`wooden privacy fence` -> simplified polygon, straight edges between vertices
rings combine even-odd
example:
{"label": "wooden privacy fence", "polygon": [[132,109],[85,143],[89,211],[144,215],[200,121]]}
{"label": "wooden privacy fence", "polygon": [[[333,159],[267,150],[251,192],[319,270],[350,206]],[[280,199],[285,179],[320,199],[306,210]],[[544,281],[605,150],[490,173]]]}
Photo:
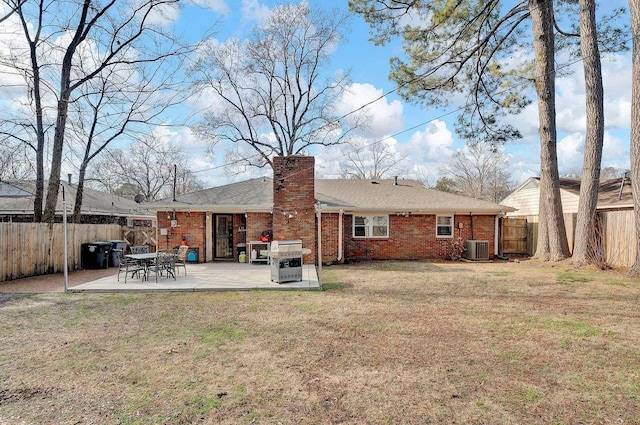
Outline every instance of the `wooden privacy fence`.
{"label": "wooden privacy fence", "polygon": [[[31,223],[0,223],[0,282],[25,277],[60,272],[64,271],[64,245],[63,224]],[[81,264],[81,247],[83,243],[105,240],[117,240],[122,238],[122,229],[120,225],[106,224],[67,224],[67,233],[68,265],[69,270],[79,269]]]}
{"label": "wooden privacy fence", "polygon": [[[598,211],[601,220],[599,234],[602,259],[606,265],[620,267],[631,267],[635,261],[636,253],[636,242],[637,238],[634,220],[634,210],[621,210],[617,211]],[[538,215],[517,218],[503,218],[502,237],[501,243],[505,254],[512,253],[520,253],[523,242],[518,240],[524,231],[523,227],[523,220],[527,226],[526,245],[526,253],[534,256],[537,244]],[[576,218],[577,214],[564,214],[565,225],[570,251],[573,252]]]}
{"label": "wooden privacy fence", "polygon": [[604,211],[599,213],[602,220],[601,237],[605,263],[613,266],[630,267],[634,265],[637,249],[636,243],[637,239],[634,218],[634,210],[621,210],[619,211]]}
{"label": "wooden privacy fence", "polygon": [[502,247],[501,252],[503,255],[512,254],[527,254],[528,227],[526,218],[518,218],[502,217],[501,240]]}

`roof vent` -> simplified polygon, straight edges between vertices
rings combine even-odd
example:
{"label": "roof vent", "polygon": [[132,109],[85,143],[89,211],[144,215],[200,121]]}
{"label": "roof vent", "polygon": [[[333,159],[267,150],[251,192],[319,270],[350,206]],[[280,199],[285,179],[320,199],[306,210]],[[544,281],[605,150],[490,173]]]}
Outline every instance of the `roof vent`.
{"label": "roof vent", "polygon": [[625,184],[625,182],[629,177],[629,175],[630,171],[625,171],[622,178],[621,183],[620,189],[619,191],[618,200],[621,200],[622,198],[623,189]]}

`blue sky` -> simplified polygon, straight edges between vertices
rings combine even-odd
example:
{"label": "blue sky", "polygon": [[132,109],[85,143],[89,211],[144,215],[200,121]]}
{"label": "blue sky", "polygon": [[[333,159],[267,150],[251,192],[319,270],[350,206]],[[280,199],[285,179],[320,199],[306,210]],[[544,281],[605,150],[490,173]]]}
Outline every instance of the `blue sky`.
{"label": "blue sky", "polygon": [[[368,107],[371,127],[364,136],[369,144],[381,140],[403,159],[397,172],[400,177],[421,179],[432,185],[445,172],[451,155],[465,145],[456,137],[453,126],[456,116],[455,112],[461,105],[452,105],[444,109],[432,109],[411,105],[392,93]],[[347,39],[337,47],[327,72],[332,73],[342,70],[350,70],[350,91],[335,108],[344,114],[396,88],[388,78],[390,57],[403,55],[399,40],[384,46],[375,46],[369,40],[369,27],[360,16],[352,16],[347,33]],[[179,30],[187,36],[196,39],[213,28],[213,37],[222,42],[231,37],[244,38],[252,27],[276,5],[284,2],[269,0],[192,0],[180,9],[170,10],[163,18],[174,22]],[[631,69],[630,52],[603,57],[606,132],[603,166],[613,166],[623,169],[629,168],[629,145]],[[557,79],[558,156],[561,175],[581,168],[585,121],[584,110],[584,87],[581,63],[573,59],[557,57],[558,66],[571,62],[574,73]],[[224,165],[224,152],[217,150],[213,158],[206,155],[206,141],[199,139],[188,127],[180,128],[169,126],[155,129],[153,135],[172,143],[179,143],[189,155],[191,167],[208,187],[248,178],[268,175],[270,170],[251,170],[239,175],[229,174]],[[520,114],[509,119],[523,134],[523,139],[506,144],[505,150],[515,182],[519,183],[539,172],[539,144],[537,130],[537,106],[535,102]],[[317,177],[339,177],[345,148],[334,147],[316,152]],[[338,8],[347,13],[347,0],[308,0],[312,5],[327,9]],[[626,7],[626,0],[609,0],[606,7]]]}
{"label": "blue sky", "polygon": [[[369,136],[371,141],[391,136],[387,141],[405,159],[400,171],[401,177],[425,179],[433,185],[446,168],[449,156],[464,144],[457,139],[453,127],[456,105],[442,110],[419,107],[406,103],[393,93],[373,105],[370,112],[377,127]],[[400,42],[393,42],[387,46],[375,46],[369,40],[369,27],[358,15],[351,19],[347,40],[336,49],[329,71],[349,68],[353,95],[342,104],[340,111],[347,111],[395,88],[394,83],[388,80],[389,58],[402,54]],[[604,73],[606,130],[603,166],[613,166],[624,169],[629,167],[629,152],[628,133],[630,117],[630,53],[605,56],[602,63]],[[581,168],[585,118],[584,113],[584,92],[581,63],[577,62],[572,67],[575,73],[557,80],[558,155],[561,175]],[[283,2],[263,0],[201,0],[199,4],[210,9],[186,9],[179,20],[201,30],[214,20],[218,20],[216,37],[220,42],[231,36],[242,38],[251,27],[275,5]],[[515,182],[521,182],[530,176],[539,174],[539,152],[537,132],[537,107],[535,103],[510,121],[524,134],[523,139],[507,144],[506,149]],[[319,177],[336,177],[340,170],[334,148],[329,152],[316,152]],[[222,168],[198,173],[209,185],[264,174],[266,170],[255,170],[239,176],[228,176]],[[324,1],[308,0],[312,5],[347,10],[347,1]],[[212,167],[201,155],[194,163],[194,169],[205,170]],[[626,6],[626,1],[612,0],[607,6]],[[192,151],[200,149],[198,140],[190,143]],[[558,65],[574,60],[558,58]],[[222,163],[218,154],[217,165]]]}

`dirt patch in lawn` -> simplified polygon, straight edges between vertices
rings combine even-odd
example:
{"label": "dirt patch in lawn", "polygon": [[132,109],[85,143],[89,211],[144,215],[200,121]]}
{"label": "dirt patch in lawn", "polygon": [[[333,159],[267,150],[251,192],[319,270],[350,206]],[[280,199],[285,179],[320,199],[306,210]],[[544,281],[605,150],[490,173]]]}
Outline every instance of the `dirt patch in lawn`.
{"label": "dirt patch in lawn", "polygon": [[340,423],[344,424],[511,423],[546,424],[611,423],[640,423],[640,312],[640,282],[615,271],[574,270],[564,264],[552,266],[527,260],[519,263],[371,262],[323,268],[325,292],[258,291],[230,293],[76,294],[47,293],[0,301],[0,423],[116,423],[137,424]]}
{"label": "dirt patch in lawn", "polygon": [[[10,281],[0,282],[0,293],[27,293],[64,292],[64,273],[57,273],[12,280]],[[118,273],[118,268],[108,268],[106,269],[84,270],[73,271],[68,273],[68,287],[72,287]]]}

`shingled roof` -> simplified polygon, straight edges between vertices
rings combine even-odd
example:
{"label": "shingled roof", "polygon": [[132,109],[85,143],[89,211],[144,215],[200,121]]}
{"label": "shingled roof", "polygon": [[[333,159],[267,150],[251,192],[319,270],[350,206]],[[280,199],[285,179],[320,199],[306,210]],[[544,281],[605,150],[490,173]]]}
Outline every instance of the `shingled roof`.
{"label": "shingled roof", "polygon": [[316,183],[316,199],[321,202],[350,210],[367,211],[387,211],[421,213],[438,213],[442,212],[463,214],[474,213],[497,213],[504,211],[506,207],[494,203],[440,191],[424,187],[420,182],[412,180],[400,180],[390,179],[369,180],[357,179],[318,179]]}
{"label": "shingled roof", "polygon": [[[633,208],[633,196],[631,186],[631,180],[628,178],[616,178],[614,179],[602,179],[599,183],[599,189],[597,207],[599,209]],[[576,195],[580,196],[580,190],[581,180],[577,178],[559,178],[559,184],[560,188]],[[538,177],[534,178],[539,181]]]}
{"label": "shingled roof", "polygon": [[191,210],[193,211],[215,209],[222,212],[253,211],[271,211],[273,204],[273,180],[265,177],[252,179],[184,194],[177,195],[175,202],[171,197],[145,204],[150,208],[159,210],[164,209]]}
{"label": "shingled roof", "polygon": [[[442,212],[463,214],[476,213],[493,214],[512,209],[494,203],[426,188],[419,182],[412,180],[399,180],[389,179],[370,180],[354,179],[315,179],[315,201],[325,205],[325,211],[339,210],[354,211],[378,211],[424,213],[438,213]],[[265,177],[234,183],[177,196],[175,201],[166,199],[146,204],[149,208],[158,210],[169,209],[199,211],[214,210],[223,212],[246,211],[271,211],[273,206],[273,180]]]}
{"label": "shingled roof", "polygon": [[[85,188],[83,193],[82,214],[95,215],[124,216],[150,216],[149,212],[132,200],[114,195]],[[0,182],[0,214],[32,214],[34,208],[35,180],[9,180]],[[68,210],[72,210],[75,200],[78,185],[61,182],[65,190],[66,200]],[[56,208],[57,213],[62,214],[63,207],[62,190],[59,190]],[[47,185],[45,181],[45,198]]]}

